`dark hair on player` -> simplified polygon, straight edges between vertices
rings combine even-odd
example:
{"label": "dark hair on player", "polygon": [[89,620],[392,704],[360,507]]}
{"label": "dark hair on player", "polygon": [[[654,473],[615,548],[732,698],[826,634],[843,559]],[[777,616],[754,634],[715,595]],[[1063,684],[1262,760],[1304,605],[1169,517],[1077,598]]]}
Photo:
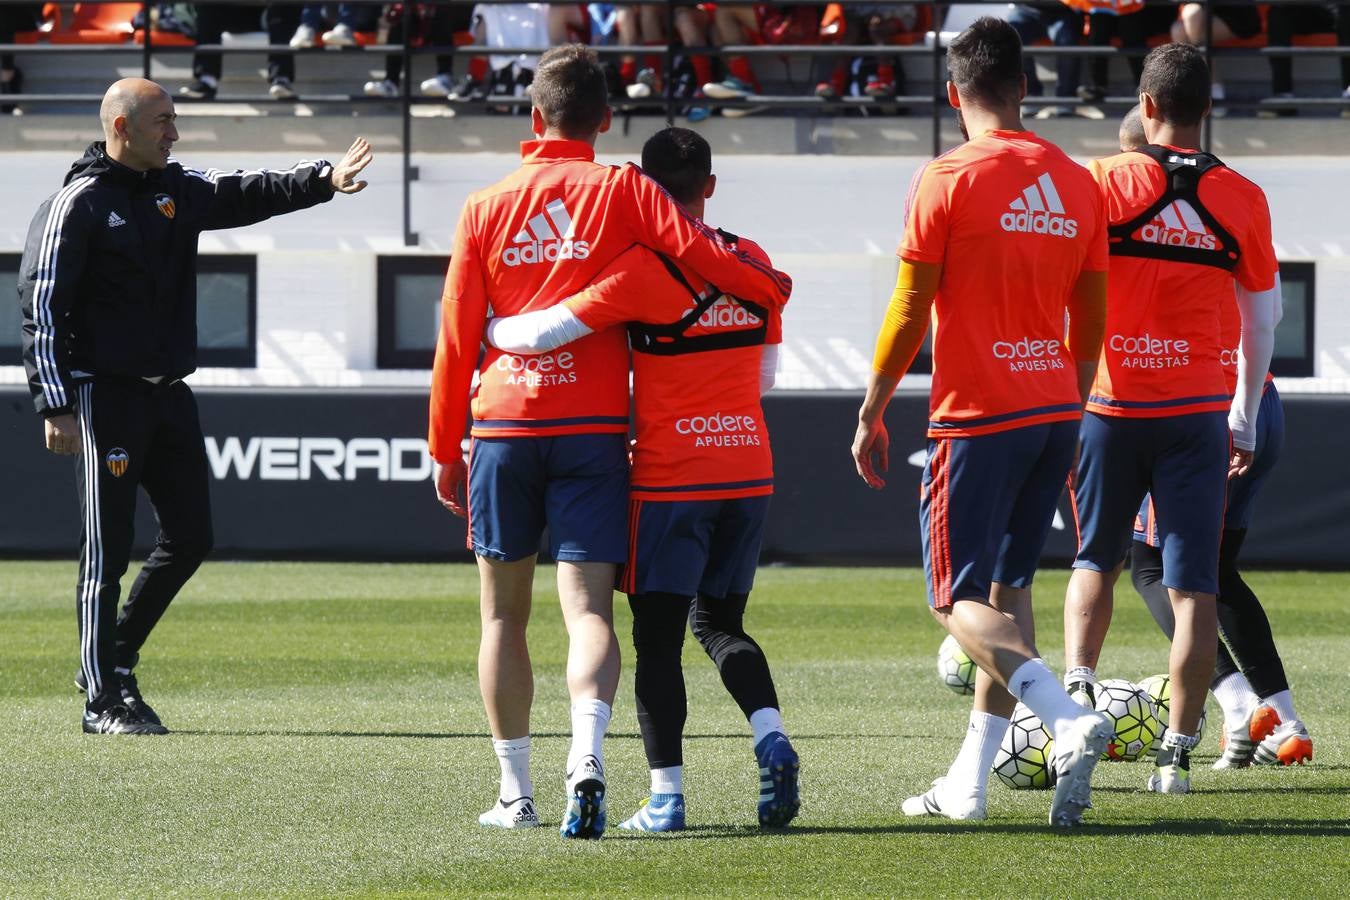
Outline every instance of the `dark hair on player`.
{"label": "dark hair on player", "polygon": [[685,128],[669,127],[653,135],[643,146],[641,161],[644,172],[660,184],[677,202],[688,203],[701,199],[711,173],[711,147],[699,133]]}
{"label": "dark hair on player", "polygon": [[947,54],[947,64],[951,80],[961,93],[981,101],[998,105],[1016,104],[1019,100],[1020,82],[1023,70],[1022,45],[1019,35],[1007,21],[991,17],[979,18],[950,42]]}
{"label": "dark hair on player", "polygon": [[1175,43],[1157,47],[1146,56],[1140,81],[1139,90],[1153,98],[1162,121],[1172,125],[1191,126],[1200,123],[1209,106],[1211,87],[1210,72],[1203,53],[1191,44]]}
{"label": "dark hair on player", "polygon": [[569,138],[589,139],[599,131],[608,107],[608,88],[605,74],[594,50],[580,44],[567,44],[550,49],[542,55],[530,89],[533,106],[539,110],[546,124]]}
{"label": "dark hair on player", "polygon": [[1119,128],[1119,143],[1122,151],[1134,150],[1148,143],[1143,127],[1141,109],[1140,105],[1136,104],[1125,115],[1122,119]]}

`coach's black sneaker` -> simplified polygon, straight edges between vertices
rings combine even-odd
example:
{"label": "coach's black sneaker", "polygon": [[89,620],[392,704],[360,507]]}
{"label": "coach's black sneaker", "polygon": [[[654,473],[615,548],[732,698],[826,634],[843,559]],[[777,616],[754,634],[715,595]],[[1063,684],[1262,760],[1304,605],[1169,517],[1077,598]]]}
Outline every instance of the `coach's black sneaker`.
{"label": "coach's black sneaker", "polygon": [[[142,720],[163,729],[162,720],[144,699],[139,690],[136,677],[133,672],[128,671],[123,673],[119,670],[118,674],[121,680],[120,693],[123,704]],[[163,733],[168,733],[166,728]]]}
{"label": "coach's black sneaker", "polygon": [[86,707],[82,721],[82,731],[91,734],[119,734],[152,735],[166,734],[168,730],[161,725],[144,720],[122,703],[116,703],[101,710]]}

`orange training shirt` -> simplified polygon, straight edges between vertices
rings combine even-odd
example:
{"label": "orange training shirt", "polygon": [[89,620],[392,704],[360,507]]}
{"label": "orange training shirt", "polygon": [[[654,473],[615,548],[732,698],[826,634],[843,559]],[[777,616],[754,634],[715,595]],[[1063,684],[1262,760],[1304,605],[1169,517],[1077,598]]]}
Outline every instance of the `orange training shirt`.
{"label": "orange training shirt", "polygon": [[567,140],[524,141],[521,167],[502,181],[468,197],[457,228],[442,300],[442,315],[432,379],[429,415],[429,447],[432,457],[443,463],[459,457],[474,370],[481,379],[472,403],[472,434],[477,437],[515,437],[627,431],[627,355],[622,331],[600,332],[546,355],[523,357],[480,346],[487,315],[506,316],[551,306],[557,298],[571,296],[595,279],[610,261],[634,244],[644,244],[678,259],[731,292],[765,304],[781,304],[790,293],[791,279],[760,261],[727,247],[716,234],[679,207],[660,186],[631,165],[616,167],[597,164],[590,144]]}
{"label": "orange training shirt", "polygon": [[1101,198],[1087,172],[1056,146],[1028,131],[991,131],[928,163],[915,177],[907,206],[905,231],[897,254],[904,260],[943,266],[931,317],[934,330],[929,437],[966,437],[1081,416],[1075,361],[1065,346],[1065,316],[1081,271],[1107,271],[1106,223]]}
{"label": "orange training shirt", "polygon": [[[781,308],[767,306],[768,323],[723,293],[683,335],[687,336],[722,335],[766,327],[762,342],[748,346],[669,354],[633,351],[636,437],[632,460],[630,496],[636,499],[664,501],[722,499],[773,493],[773,460],[760,400],[760,365],[764,343],[781,343]],[[688,288],[671,275],[657,255],[640,246],[621,255],[594,284],[565,303],[585,325],[598,331],[622,322],[638,321],[656,325],[672,324],[694,311],[697,302]],[[737,248],[768,265],[769,259],[755,243],[740,237]],[[680,265],[684,278],[705,298],[710,285]]]}
{"label": "orange training shirt", "polygon": [[[1199,202],[1237,242],[1240,256],[1232,272],[1209,265],[1126,256],[1111,256],[1108,289],[1107,326],[1100,365],[1087,408],[1099,414],[1126,417],[1155,417],[1228,410],[1236,378],[1237,321],[1228,340],[1222,320],[1228,313],[1237,319],[1234,280],[1253,292],[1270,290],[1278,271],[1266,198],[1260,188],[1227,167],[1216,167],[1200,177]],[[1109,222],[1116,224],[1131,221],[1155,202],[1167,187],[1167,174],[1157,162],[1142,153],[1128,152],[1092,162],[1089,168],[1105,200]],[[1153,221],[1141,226],[1135,237],[1215,243],[1215,237],[1184,200],[1166,206]],[[1223,351],[1232,349],[1233,378],[1225,377]]]}

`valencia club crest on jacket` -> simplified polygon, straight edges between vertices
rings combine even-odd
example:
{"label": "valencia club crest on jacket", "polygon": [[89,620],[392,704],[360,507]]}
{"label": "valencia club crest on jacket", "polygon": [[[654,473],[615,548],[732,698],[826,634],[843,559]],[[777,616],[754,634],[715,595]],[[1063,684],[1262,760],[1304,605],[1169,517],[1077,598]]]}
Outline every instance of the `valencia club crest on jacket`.
{"label": "valencia club crest on jacket", "polygon": [[123,449],[118,447],[110,450],[105,457],[105,463],[110,473],[115,477],[119,478],[123,476],[128,468],[129,460],[129,454]]}
{"label": "valencia club crest on jacket", "polygon": [[155,197],[157,209],[167,218],[171,220],[175,217],[176,207],[174,199],[167,194],[161,193]]}

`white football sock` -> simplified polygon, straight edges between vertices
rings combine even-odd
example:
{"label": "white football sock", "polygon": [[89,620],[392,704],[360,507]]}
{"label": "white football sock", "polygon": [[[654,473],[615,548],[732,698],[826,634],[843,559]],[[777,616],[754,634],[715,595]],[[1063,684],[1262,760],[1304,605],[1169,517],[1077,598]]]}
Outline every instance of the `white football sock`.
{"label": "white football sock", "polygon": [[672,794],[682,794],[682,766],[673,766],[651,770],[651,795]]}
{"label": "white football sock", "polygon": [[959,796],[984,796],[993,762],[1011,720],[981,711],[972,710],[967,731],[960,750],[948,771],[946,779],[946,789]]}
{"label": "white football sock", "polygon": [[749,723],[752,729],[752,741],[754,747],[758,747],[759,743],[768,735],[777,732],[786,736],[786,732],[779,709],[766,707],[755,711],[749,716]]}
{"label": "white football sock", "polygon": [[533,787],[529,772],[531,743],[528,735],[521,738],[505,740],[492,740],[494,751],[499,760],[501,775],[499,798],[508,803],[522,797],[533,797]]}
{"label": "white football sock", "polygon": [[602,741],[612,714],[610,704],[598,699],[588,699],[573,702],[571,712],[573,737],[567,763],[567,774],[573,772],[585,756],[594,756],[602,771],[604,764],[602,746]]}
{"label": "white football sock", "polygon": [[1245,728],[1249,717],[1260,701],[1252,690],[1246,678],[1239,672],[1234,672],[1225,676],[1211,686],[1211,690],[1223,711],[1225,730],[1230,732]]}
{"label": "white football sock", "polygon": [[1299,719],[1294,708],[1291,691],[1287,689],[1265,698],[1263,702],[1273,708],[1279,717],[1282,723]]}
{"label": "white football sock", "polygon": [[1053,673],[1039,657],[1027,661],[1018,668],[1009,680],[1009,691],[1035,713],[1056,738],[1062,730],[1085,713],[1084,708],[1073,701]]}

